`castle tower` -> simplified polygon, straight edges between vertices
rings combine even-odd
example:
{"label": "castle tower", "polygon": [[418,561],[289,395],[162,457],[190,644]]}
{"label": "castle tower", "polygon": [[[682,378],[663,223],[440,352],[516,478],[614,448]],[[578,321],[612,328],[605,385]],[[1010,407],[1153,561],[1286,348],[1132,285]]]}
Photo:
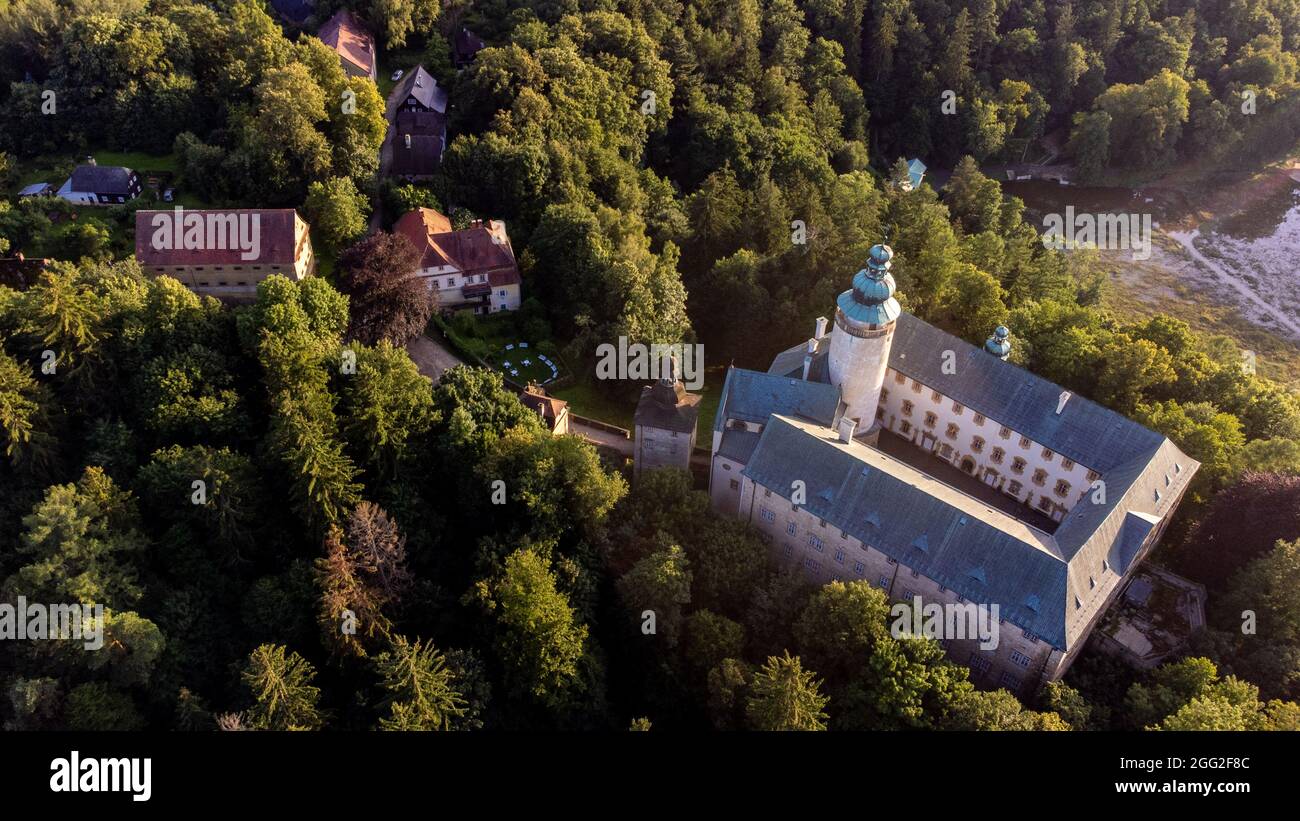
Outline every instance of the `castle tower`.
{"label": "castle tower", "polygon": [[869,434],[876,429],[876,411],[885,374],[896,321],[902,309],[894,298],[895,282],[889,270],[893,253],[888,245],[878,244],[872,247],[866,267],[854,275],[852,288],[839,295],[829,354],[829,380],[840,389],[841,398],[846,405],[844,417],[856,420],[857,430]]}
{"label": "castle tower", "polygon": [[1008,359],[1011,348],[1011,344],[1009,341],[1009,329],[999,324],[995,330],[993,335],[988,338],[984,345],[984,350],[1004,361]]}
{"label": "castle tower", "polygon": [[696,424],[701,396],[687,392],[678,375],[677,361],[673,356],[662,369],[663,375],[654,385],[644,387],[634,415],[634,479],[638,479],[644,470],[665,467],[676,467],[689,470],[691,457],[696,441]]}

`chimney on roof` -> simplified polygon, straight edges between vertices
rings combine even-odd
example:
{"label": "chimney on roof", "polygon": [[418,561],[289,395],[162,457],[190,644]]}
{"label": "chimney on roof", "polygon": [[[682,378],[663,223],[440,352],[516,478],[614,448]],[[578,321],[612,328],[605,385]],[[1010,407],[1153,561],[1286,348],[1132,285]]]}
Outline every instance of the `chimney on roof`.
{"label": "chimney on roof", "polygon": [[404,134],[404,140],[405,146],[407,149],[411,148],[412,143],[410,134]]}
{"label": "chimney on roof", "polygon": [[802,376],[804,382],[808,380],[817,342],[816,338],[810,338],[807,343],[806,351],[804,356]]}
{"label": "chimney on roof", "polygon": [[839,436],[839,440],[844,443],[848,443],[852,441],[856,427],[856,420],[847,416],[840,419],[838,430]]}
{"label": "chimney on roof", "polygon": [[1060,415],[1072,395],[1069,391],[1062,391],[1059,397],[1056,411],[1056,415]]}
{"label": "chimney on roof", "polygon": [[22,251],[17,251],[15,255],[16,260],[21,263],[26,259]]}
{"label": "chimney on roof", "polygon": [[814,339],[822,339],[826,334],[826,332],[828,321],[826,317],[818,317],[816,321]]}
{"label": "chimney on roof", "polygon": [[93,156],[86,156],[86,164],[92,166],[96,166],[97,162]]}

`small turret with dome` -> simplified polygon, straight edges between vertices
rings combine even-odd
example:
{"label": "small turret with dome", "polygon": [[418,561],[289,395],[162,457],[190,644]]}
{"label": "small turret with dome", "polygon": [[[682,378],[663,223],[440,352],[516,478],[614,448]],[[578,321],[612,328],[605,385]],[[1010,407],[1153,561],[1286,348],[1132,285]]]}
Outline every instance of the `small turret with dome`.
{"label": "small turret with dome", "polygon": [[1006,326],[1000,325],[996,327],[992,336],[987,339],[984,346],[984,350],[1004,361],[1008,359],[1011,348],[1011,344],[1009,340],[1009,330]]}
{"label": "small turret with dome", "polygon": [[870,437],[877,428],[876,412],[887,366],[896,321],[901,313],[901,307],[894,297],[896,286],[890,270],[894,253],[888,245],[881,243],[872,247],[865,267],[853,277],[852,288],[839,294],[828,362],[831,382],[838,387],[846,407],[844,416],[856,421],[857,429]]}

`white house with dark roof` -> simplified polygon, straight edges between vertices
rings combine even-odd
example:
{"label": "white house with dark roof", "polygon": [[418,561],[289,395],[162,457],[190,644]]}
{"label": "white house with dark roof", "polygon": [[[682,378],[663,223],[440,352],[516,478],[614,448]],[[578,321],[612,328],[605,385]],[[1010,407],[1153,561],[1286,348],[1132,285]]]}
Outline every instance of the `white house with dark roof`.
{"label": "white house with dark roof", "polygon": [[114,166],[99,166],[92,159],[89,163],[77,166],[72,174],[57,192],[57,196],[78,205],[111,205],[124,203],[140,195],[143,187],[138,174],[130,168]]}
{"label": "white house with dark roof", "polygon": [[890,248],[878,244],[850,289],[838,297],[833,331],[819,318],[813,338],[776,356],[767,374],[733,368],[727,374],[713,428],[710,494],[715,509],[754,524],[770,544],[774,560],[803,568],[813,580],[865,579],[901,602],[920,596],[925,603],[999,606],[999,646],[984,651],[975,639],[943,641],[950,658],[971,668],[976,683],[1019,691],[1065,674],[1095,625],[1163,533],[1199,466],[1162,435],[1005,361],[1011,345],[1008,330],[999,327],[981,349],[901,311],[894,296]]}

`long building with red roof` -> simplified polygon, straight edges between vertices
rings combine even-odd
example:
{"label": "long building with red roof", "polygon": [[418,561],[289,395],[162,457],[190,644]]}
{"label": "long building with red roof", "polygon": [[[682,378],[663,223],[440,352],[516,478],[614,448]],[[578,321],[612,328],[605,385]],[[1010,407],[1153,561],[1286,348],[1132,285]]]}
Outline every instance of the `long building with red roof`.
{"label": "long building with red roof", "polygon": [[292,209],[175,209],[166,210],[141,210],[136,212],[136,258],[147,276],[172,276],[196,293],[234,300],[255,299],[257,285],[269,276],[279,274],[298,281],[314,274],[316,263],[310,239],[310,226]]}

